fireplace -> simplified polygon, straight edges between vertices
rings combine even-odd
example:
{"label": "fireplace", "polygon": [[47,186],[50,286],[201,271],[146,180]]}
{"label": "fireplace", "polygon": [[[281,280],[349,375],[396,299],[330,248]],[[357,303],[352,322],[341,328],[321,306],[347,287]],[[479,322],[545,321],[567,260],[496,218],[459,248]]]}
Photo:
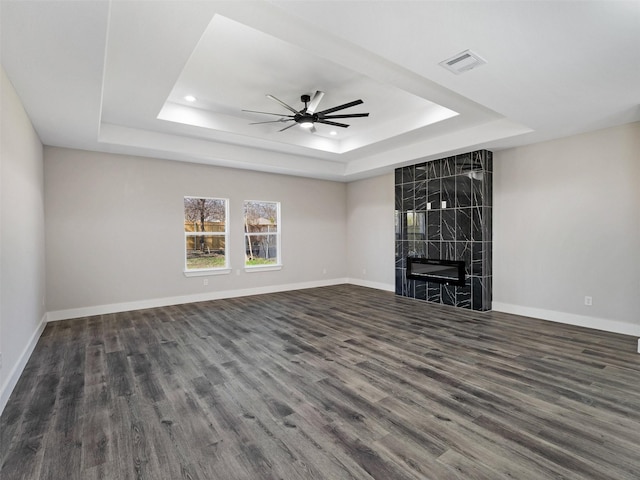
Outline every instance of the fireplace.
{"label": "fireplace", "polygon": [[411,279],[434,282],[448,285],[465,286],[466,281],[465,268],[465,261],[438,259],[433,259],[417,257],[407,257],[407,277]]}
{"label": "fireplace", "polygon": [[395,169],[395,285],[397,294],[420,300],[480,311],[491,310],[492,286],[492,153],[485,149],[445,158],[427,161]]}

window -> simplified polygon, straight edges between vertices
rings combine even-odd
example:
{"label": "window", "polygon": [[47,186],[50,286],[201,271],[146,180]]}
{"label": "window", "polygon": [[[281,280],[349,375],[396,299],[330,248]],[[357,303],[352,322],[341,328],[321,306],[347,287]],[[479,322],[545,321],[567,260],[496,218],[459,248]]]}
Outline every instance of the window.
{"label": "window", "polygon": [[245,267],[281,266],[280,239],[280,203],[264,201],[245,201],[244,208],[245,250]]}
{"label": "window", "polygon": [[185,263],[185,273],[211,272],[213,270],[229,269],[227,252],[228,234],[228,203],[227,199],[184,197]]}

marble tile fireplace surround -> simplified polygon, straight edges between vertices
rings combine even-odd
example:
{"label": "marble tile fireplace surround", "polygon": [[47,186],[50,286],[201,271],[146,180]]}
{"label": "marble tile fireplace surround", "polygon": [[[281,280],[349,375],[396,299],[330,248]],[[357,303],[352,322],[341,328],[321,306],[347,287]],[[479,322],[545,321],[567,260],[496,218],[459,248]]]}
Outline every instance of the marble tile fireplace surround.
{"label": "marble tile fireplace surround", "polygon": [[[395,206],[396,294],[421,300],[481,311],[491,310],[492,281],[492,151],[480,150],[468,153],[395,169]],[[463,266],[460,262],[464,262],[464,273],[460,272],[461,280],[453,281],[437,272],[440,264]],[[418,265],[412,276],[407,276],[407,268],[412,265]]]}

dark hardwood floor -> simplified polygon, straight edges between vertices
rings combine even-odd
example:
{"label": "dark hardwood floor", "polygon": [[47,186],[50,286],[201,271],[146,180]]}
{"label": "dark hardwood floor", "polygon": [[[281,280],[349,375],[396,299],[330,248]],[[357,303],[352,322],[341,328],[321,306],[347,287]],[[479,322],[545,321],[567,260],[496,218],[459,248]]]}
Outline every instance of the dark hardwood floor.
{"label": "dark hardwood floor", "polygon": [[284,479],[521,479],[640,479],[640,361],[635,338],[497,313],[477,313],[427,304],[373,289],[345,285],[168,307],[49,323],[0,419],[1,480],[28,479],[222,479],[227,480]]}

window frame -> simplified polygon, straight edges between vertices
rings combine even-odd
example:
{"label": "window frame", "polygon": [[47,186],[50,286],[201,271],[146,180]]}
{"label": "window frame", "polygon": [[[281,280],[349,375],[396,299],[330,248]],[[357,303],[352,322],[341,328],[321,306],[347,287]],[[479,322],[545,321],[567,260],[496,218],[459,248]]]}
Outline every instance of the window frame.
{"label": "window frame", "polygon": [[[244,269],[246,273],[282,270],[282,265],[281,243],[282,233],[281,202],[269,200],[243,200],[243,250],[245,254]],[[249,203],[259,203],[276,204],[276,220],[277,232],[247,232],[246,205]],[[272,264],[258,265],[247,265],[247,258],[246,253],[248,242],[246,237],[255,236],[266,236],[269,235],[275,235],[276,239],[276,262]]]}
{"label": "window frame", "polygon": [[[230,221],[229,214],[230,202],[228,198],[201,196],[195,196],[187,195],[183,197],[183,228],[185,223],[184,201],[187,199],[197,199],[216,200],[223,201],[225,209],[224,227],[224,232],[190,232],[184,231],[183,250],[184,259],[183,270],[184,275],[188,277],[199,276],[207,276],[214,275],[229,274],[232,270],[230,266],[230,244],[229,240],[230,234]],[[223,267],[196,268],[188,269],[187,256],[188,237],[192,236],[199,237],[224,237],[224,251],[225,263]]]}

